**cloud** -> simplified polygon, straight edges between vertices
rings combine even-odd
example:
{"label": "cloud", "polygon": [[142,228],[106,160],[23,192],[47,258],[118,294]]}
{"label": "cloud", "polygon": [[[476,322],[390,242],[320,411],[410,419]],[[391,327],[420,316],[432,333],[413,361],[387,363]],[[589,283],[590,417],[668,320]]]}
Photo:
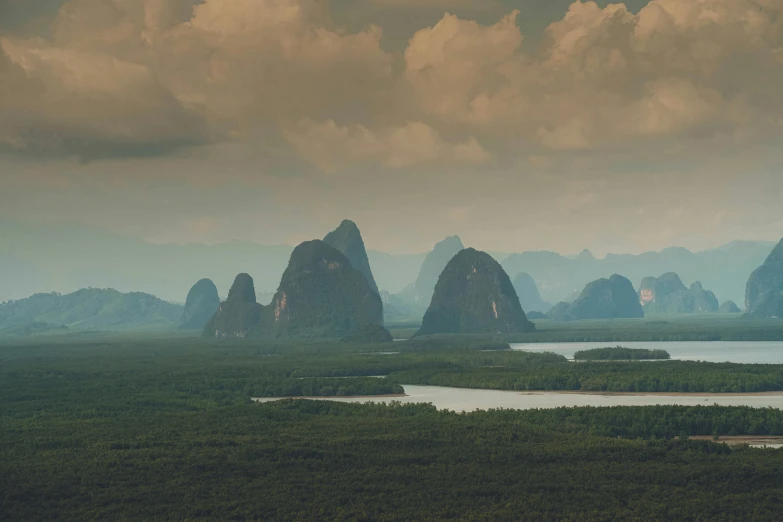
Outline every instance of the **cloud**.
{"label": "cloud", "polygon": [[652,0],[636,15],[619,3],[602,8],[594,2],[574,2],[562,19],[548,26],[542,48],[533,54],[522,50],[522,35],[515,22],[519,13],[514,11],[494,24],[485,26],[447,14],[438,23],[415,34],[405,53],[405,78],[420,109],[443,122],[475,128],[496,139],[539,144],[550,149],[583,149],[607,146],[653,135],[677,138],[685,133],[742,132],[742,127],[769,125],[771,107],[779,118],[783,99],[772,92],[783,90],[780,58],[783,54],[783,3],[776,0]]}
{"label": "cloud", "polygon": [[44,41],[20,42],[0,37],[0,93],[0,144],[13,150],[22,150],[37,154],[70,152],[85,157],[131,154],[152,154],[185,145],[203,143],[207,136],[197,113],[186,108],[143,66],[106,56],[50,46]]}
{"label": "cloud", "polygon": [[[331,27],[325,2],[314,0],[208,0],[195,6],[190,17],[182,21],[182,9],[192,0],[71,0],[63,5],[54,23],[52,40],[2,38],[1,66],[8,72],[0,76],[2,143],[18,151],[87,155],[112,155],[165,152],[180,146],[226,139],[272,139],[284,122],[294,122],[304,117],[326,118],[366,111],[390,79],[391,59],[380,47],[381,30],[374,25],[352,35]],[[29,92],[36,91],[38,101]]]}
{"label": "cloud", "polygon": [[490,161],[490,156],[475,139],[471,138],[465,141],[454,143],[447,142],[431,127],[421,122],[409,122],[402,126],[385,128],[379,131],[373,131],[361,125],[339,126],[332,120],[320,123],[308,120],[301,123],[298,129],[286,131],[286,136],[290,143],[307,159],[327,172],[333,172],[352,163],[372,162],[394,168],[401,168],[438,161],[452,163],[482,164]]}
{"label": "cloud", "polygon": [[[6,150],[94,157],[118,155],[164,154],[181,147],[233,140],[258,148],[286,150],[287,144],[315,165],[349,166],[350,161],[373,162],[392,168],[440,162],[482,163],[489,157],[543,155],[553,152],[645,147],[660,140],[711,139],[755,140],[777,134],[783,119],[783,5],[780,0],[652,0],[636,14],[624,5],[577,1],[547,31],[538,49],[527,49],[518,23],[521,13],[515,10],[487,25],[446,13],[436,24],[415,31],[401,56],[384,51],[382,28],[368,23],[350,33],[337,25],[325,0],[69,0],[62,5],[48,40],[0,36],[0,142]],[[346,153],[344,161],[322,147],[325,142]],[[461,0],[424,0],[423,4],[461,4]]]}

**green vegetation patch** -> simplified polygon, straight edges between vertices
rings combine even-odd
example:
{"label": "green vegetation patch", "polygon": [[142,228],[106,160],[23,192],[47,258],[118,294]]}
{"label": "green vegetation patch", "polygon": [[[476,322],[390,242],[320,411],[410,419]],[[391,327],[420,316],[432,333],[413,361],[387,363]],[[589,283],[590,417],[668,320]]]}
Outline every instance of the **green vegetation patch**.
{"label": "green vegetation patch", "polygon": [[574,355],[574,360],[582,360],[605,361],[612,360],[617,361],[640,360],[661,360],[670,359],[670,355],[666,350],[658,349],[648,350],[650,349],[634,349],[619,346],[615,347],[610,347],[576,351]]}

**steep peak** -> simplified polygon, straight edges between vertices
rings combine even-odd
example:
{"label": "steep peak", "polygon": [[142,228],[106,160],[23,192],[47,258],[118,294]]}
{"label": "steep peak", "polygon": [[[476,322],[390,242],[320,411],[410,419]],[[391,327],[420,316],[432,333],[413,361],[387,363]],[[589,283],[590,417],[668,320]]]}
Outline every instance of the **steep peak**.
{"label": "steep peak", "polygon": [[451,251],[457,251],[462,250],[465,248],[461,240],[458,235],[454,235],[446,238],[439,242],[434,245],[433,251],[444,251],[442,250]]}
{"label": "steep peak", "polygon": [[367,280],[372,290],[379,295],[379,290],[373,276],[362,235],[358,227],[353,221],[347,220],[343,220],[338,228],[328,234],[324,237],[323,242],[328,245],[344,254],[352,266],[363,274]]}
{"label": "steep peak", "polygon": [[774,248],[770,254],[767,260],[768,262],[771,261],[783,262],[783,238]]}
{"label": "steep peak", "polygon": [[525,315],[515,290],[508,276],[499,263],[488,254],[471,248],[462,250],[452,257],[440,275],[434,290],[430,304],[424,316],[421,328],[416,335],[427,335],[443,333],[512,333],[528,331],[534,328]]}
{"label": "steep peak", "polygon": [[595,258],[592,253],[588,249],[584,249],[578,254],[576,259],[579,261],[593,261],[596,259]]}
{"label": "steep peak", "polygon": [[699,292],[703,291],[703,286],[701,282],[700,281],[696,281],[690,286],[690,290],[695,292]]}
{"label": "steep peak", "polygon": [[235,302],[256,303],[256,295],[253,280],[251,276],[245,273],[239,273],[236,277],[234,282],[231,287],[228,295],[227,302]]}

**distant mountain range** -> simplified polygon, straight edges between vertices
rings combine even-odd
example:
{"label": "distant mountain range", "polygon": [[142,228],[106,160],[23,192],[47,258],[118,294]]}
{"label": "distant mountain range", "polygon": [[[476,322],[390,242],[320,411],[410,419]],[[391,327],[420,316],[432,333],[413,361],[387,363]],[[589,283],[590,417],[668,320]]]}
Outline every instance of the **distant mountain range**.
{"label": "distant mountain range", "polygon": [[27,334],[59,329],[90,330],[165,329],[171,329],[177,326],[182,319],[184,307],[166,302],[152,295],[138,292],[122,293],[112,289],[85,288],[69,294],[48,293],[44,294],[35,294],[27,298],[0,304],[0,334]]}
{"label": "distant mountain range", "polygon": [[[194,282],[206,276],[214,281],[221,296],[225,297],[237,273],[246,272],[252,276],[259,295],[274,293],[294,247],[286,245],[271,246],[235,241],[215,245],[193,244],[153,244],[90,228],[68,227],[21,227],[15,224],[0,223],[0,280],[0,301],[24,298],[33,294],[55,291],[65,293],[88,287],[115,288],[122,292],[146,292],[168,301],[182,303]],[[699,280],[722,301],[730,299],[744,304],[745,284],[751,272],[761,265],[775,246],[772,242],[735,241],[719,248],[697,252],[678,247],[636,255],[610,254],[598,260],[587,251],[575,256],[565,256],[551,252],[526,252],[508,255],[492,253],[512,280],[522,271],[531,275],[539,289],[543,300],[552,303],[569,300],[589,282],[616,273],[625,276],[638,288],[643,278],[675,271],[687,285]],[[415,282],[427,253],[408,255],[397,255],[371,250],[366,253],[379,290],[397,295]]]}
{"label": "distant mountain range", "polygon": [[697,252],[678,247],[668,248],[660,252],[649,252],[637,255],[624,255],[610,254],[602,259],[596,259],[587,250],[578,256],[568,257],[550,252],[528,252],[513,254],[502,260],[501,264],[513,280],[520,272],[526,272],[533,277],[544,300],[549,302],[572,301],[575,293],[581,290],[588,282],[618,273],[629,279],[638,290],[643,278],[669,272],[675,272],[688,284],[698,281],[715,293],[720,301],[732,300],[738,303],[744,303],[745,286],[750,274],[761,265],[776,244],[772,242],[735,241],[718,248]]}

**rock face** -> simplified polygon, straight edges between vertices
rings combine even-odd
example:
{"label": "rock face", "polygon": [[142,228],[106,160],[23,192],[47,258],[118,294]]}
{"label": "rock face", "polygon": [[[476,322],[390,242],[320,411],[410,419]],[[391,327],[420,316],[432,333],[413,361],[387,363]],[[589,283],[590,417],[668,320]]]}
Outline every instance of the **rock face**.
{"label": "rock face", "polygon": [[692,313],[707,313],[718,312],[719,302],[713,293],[704,289],[700,282],[693,283],[690,288],[686,288],[677,274],[669,272],[657,278],[653,277],[646,277],[642,282],[639,292],[639,300],[644,309],[645,313],[667,313],[671,314]]}
{"label": "rock face", "polygon": [[603,278],[589,283],[578,298],[568,306],[564,303],[560,303],[550,312],[549,317],[560,320],[600,319],[629,318],[639,318],[644,317],[644,312],[631,282],[624,277],[616,274],[607,279]]}
{"label": "rock face", "polygon": [[449,261],[439,278],[434,290],[430,305],[426,312],[420,329],[416,335],[428,335],[446,333],[516,333],[534,330],[534,326],[528,320],[520,304],[515,290],[508,276],[499,264],[488,254],[469,248],[460,252]]}
{"label": "rock face", "polygon": [[204,327],[203,333],[204,337],[228,338],[245,338],[260,323],[263,307],[256,302],[256,295],[252,277],[245,273],[236,276],[226,301],[221,303],[217,311]]}
{"label": "rock face", "polygon": [[525,272],[521,272],[513,279],[513,285],[518,296],[522,307],[528,314],[532,311],[536,311],[544,313],[548,312],[552,307],[552,305],[543,301],[536,284],[533,278]]}
{"label": "rock face", "polygon": [[742,312],[737,305],[733,301],[729,300],[722,303],[718,309],[719,313],[728,314],[738,314]]}
{"label": "rock face", "polygon": [[359,229],[353,221],[348,220],[344,220],[337,229],[331,232],[324,237],[323,242],[344,254],[352,266],[363,274],[367,280],[370,287],[375,293],[380,295],[376,282],[373,276],[364,243]]}
{"label": "rock face", "polygon": [[220,306],[220,301],[217,289],[214,283],[209,279],[201,279],[191,288],[187,295],[182,321],[180,325],[180,329],[187,329],[202,330],[207,323],[214,315]]}
{"label": "rock face", "polygon": [[781,240],[763,264],[752,273],[746,285],[746,308],[748,315],[755,317],[783,317],[783,240]]}
{"label": "rock face", "polygon": [[383,312],[381,298],[373,289],[362,272],[354,268],[346,256],[336,249],[321,241],[316,240],[303,243],[295,248],[271,304],[265,308],[263,321],[257,332],[260,336],[280,338],[342,338],[358,332],[369,325],[383,325]]}
{"label": "rock face", "polygon": [[455,235],[447,238],[437,243],[425,259],[423,263],[416,281],[414,285],[414,299],[416,303],[423,307],[428,305],[432,298],[435,287],[443,270],[452,258],[465,248],[464,247],[459,237]]}

